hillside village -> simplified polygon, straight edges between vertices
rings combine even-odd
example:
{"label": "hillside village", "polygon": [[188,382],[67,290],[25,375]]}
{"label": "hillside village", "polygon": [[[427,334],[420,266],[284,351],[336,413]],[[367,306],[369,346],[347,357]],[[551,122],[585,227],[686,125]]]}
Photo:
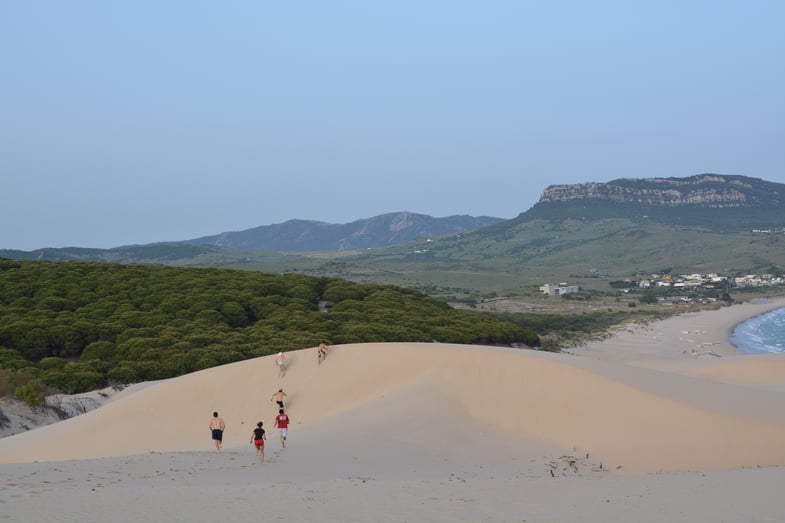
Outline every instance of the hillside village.
{"label": "hillside village", "polygon": [[[662,288],[692,290],[718,290],[729,291],[730,289],[785,286],[785,276],[770,274],[750,274],[732,277],[724,276],[717,273],[695,273],[683,275],[661,274],[652,274],[645,277],[626,279],[621,281],[609,282],[610,286],[628,292],[634,289],[645,289]],[[548,296],[558,296],[582,291],[580,286],[562,282],[558,284],[546,283],[539,287],[539,291]]]}
{"label": "hillside village", "polygon": [[662,275],[653,273],[650,277],[633,280],[638,288],[662,287],[692,289],[702,288],[707,289],[727,289],[731,287],[739,288],[777,286],[785,284],[785,277],[768,274],[750,274],[732,277],[724,276],[717,273],[696,273],[694,274],[676,276],[668,274]]}

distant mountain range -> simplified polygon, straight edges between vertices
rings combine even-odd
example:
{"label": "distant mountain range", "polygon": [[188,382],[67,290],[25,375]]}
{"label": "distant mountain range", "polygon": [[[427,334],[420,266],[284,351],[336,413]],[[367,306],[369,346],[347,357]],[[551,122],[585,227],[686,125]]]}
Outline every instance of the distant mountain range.
{"label": "distant mountain range", "polygon": [[407,212],[385,214],[344,224],[331,224],[323,222],[293,219],[283,223],[258,227],[236,232],[228,232],[174,243],[193,245],[203,245],[248,250],[295,252],[351,250],[384,247],[405,243],[418,239],[472,231],[500,222],[504,219],[484,216],[478,217],[458,215],[441,218]]}
{"label": "distant mountain range", "polygon": [[142,263],[184,265],[217,265],[249,259],[244,253],[261,252],[301,253],[325,251],[344,251],[388,247],[418,240],[470,232],[505,221],[496,217],[459,215],[440,218],[408,212],[386,214],[345,224],[331,224],[319,221],[291,220],[284,223],[258,227],[242,231],[230,232],[188,240],[116,247],[111,249],[101,249],[74,247],[62,248],[43,248],[30,251],[6,250],[0,249],[0,258],[19,259],[37,259],[55,261],[100,261],[122,263]]}
{"label": "distant mountain range", "polygon": [[[0,257],[15,259],[72,260],[246,268],[270,271],[298,271],[345,275],[326,266],[340,257],[342,265],[370,280],[409,272],[400,268],[386,274],[381,268],[376,278],[368,264],[427,262],[429,270],[456,263],[456,278],[463,273],[463,263],[491,263],[494,277],[505,271],[518,271],[523,267],[542,267],[542,274],[556,273],[577,274],[589,268],[620,274],[662,266],[747,269],[785,265],[785,185],[736,175],[703,174],[684,178],[620,179],[609,182],[549,186],[535,205],[512,220],[488,217],[455,216],[440,218],[406,212],[386,214],[345,224],[300,220],[181,241],[103,249],[68,248],[25,251],[0,250]],[[318,258],[306,255],[319,252]]]}
{"label": "distant mountain range", "polygon": [[686,178],[653,178],[643,179],[623,178],[605,183],[583,183],[571,185],[552,185],[546,188],[536,205],[512,220],[482,216],[477,217],[464,215],[439,218],[407,212],[390,213],[345,224],[331,224],[317,221],[293,220],[278,224],[170,243],[184,245],[202,245],[256,251],[307,252],[322,251],[340,251],[386,247],[407,243],[418,239],[479,230],[497,224],[493,230],[515,226],[518,222],[539,219],[551,220],[623,218],[652,221],[670,225],[685,225],[703,227],[716,231],[743,231],[755,228],[785,227],[785,185],[743,176],[712,174],[700,174]]}

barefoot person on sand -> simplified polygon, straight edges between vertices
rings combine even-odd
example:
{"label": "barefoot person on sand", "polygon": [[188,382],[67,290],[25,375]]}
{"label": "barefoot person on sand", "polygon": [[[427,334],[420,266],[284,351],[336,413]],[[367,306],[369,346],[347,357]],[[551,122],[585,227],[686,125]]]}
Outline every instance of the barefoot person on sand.
{"label": "barefoot person on sand", "polygon": [[288,425],[290,421],[289,417],[285,414],[283,409],[279,409],[279,414],[275,420],[275,427],[279,428],[280,435],[280,439],[282,447],[285,448],[286,446],[286,441],[288,434]]}
{"label": "barefoot person on sand", "polygon": [[215,443],[216,452],[220,453],[220,451],[222,444],[222,435],[225,428],[225,424],[222,418],[218,416],[218,411],[213,412],[213,416],[210,422],[209,427],[211,431],[212,438]]}
{"label": "barefoot person on sand", "polygon": [[321,364],[323,360],[327,359],[326,358],[327,351],[328,347],[325,341],[321,341],[317,350],[317,354],[318,364]]}
{"label": "barefoot person on sand", "polygon": [[278,373],[279,377],[284,377],[286,372],[286,365],[284,356],[283,352],[279,352],[275,360],[278,369]]}
{"label": "barefoot person on sand", "polygon": [[283,409],[284,405],[283,400],[287,395],[282,389],[278,389],[278,391],[273,394],[270,399],[270,401],[271,401],[275,400],[279,408],[279,409]]}
{"label": "barefoot person on sand", "polygon": [[256,449],[256,455],[260,457],[260,461],[263,462],[265,461],[264,447],[266,438],[265,430],[262,428],[263,422],[261,421],[257,423],[257,427],[253,430],[251,438],[251,444],[254,444]]}

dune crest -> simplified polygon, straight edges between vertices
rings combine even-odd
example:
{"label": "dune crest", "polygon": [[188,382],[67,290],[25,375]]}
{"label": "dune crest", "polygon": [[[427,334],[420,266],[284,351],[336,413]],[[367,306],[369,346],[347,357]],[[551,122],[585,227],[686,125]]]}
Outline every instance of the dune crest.
{"label": "dune crest", "polygon": [[[626,371],[620,363],[601,363],[573,356],[512,349],[421,343],[389,343],[333,346],[325,364],[317,365],[315,348],[288,353],[287,376],[278,378],[273,356],[244,361],[157,383],[76,418],[0,440],[0,463],[82,459],[161,452],[205,451],[211,448],[207,425],[214,409],[226,420],[225,449],[244,446],[256,421],[263,420],[272,440],[276,440],[272,422],[277,408],[268,398],[281,386],[287,393],[287,411],[293,419],[292,433],[302,429],[318,430],[319,424],[333,417],[378,408],[377,417],[412,405],[417,400],[401,393],[411,388],[422,390],[418,397],[439,398],[425,410],[412,410],[424,426],[445,434],[445,447],[451,445],[449,434],[466,425],[481,426],[493,437],[534,442],[593,455],[606,467],[627,472],[727,469],[785,464],[785,418],[779,393],[738,386],[733,395],[765,407],[754,419],[740,408],[704,399],[697,403],[687,396],[700,397],[717,384],[701,377],[701,372],[693,370],[694,376],[668,374],[659,390],[657,384],[661,371],[636,368],[642,387],[618,378]],[[683,388],[682,402],[667,389]],[[346,438],[351,439],[353,428],[346,424]],[[399,402],[389,400],[397,395],[408,398]],[[450,420],[435,415],[451,412]]]}

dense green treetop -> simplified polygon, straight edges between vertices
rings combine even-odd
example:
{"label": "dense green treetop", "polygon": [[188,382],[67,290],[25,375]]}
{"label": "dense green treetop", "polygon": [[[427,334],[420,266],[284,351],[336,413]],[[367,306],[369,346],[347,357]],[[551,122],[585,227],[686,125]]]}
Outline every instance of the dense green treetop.
{"label": "dense green treetop", "polygon": [[165,378],[248,358],[314,346],[323,338],[331,344],[394,341],[540,345],[538,336],[516,325],[474,313],[452,309],[445,303],[415,291],[387,285],[359,284],[335,278],[319,278],[295,274],[279,275],[245,271],[76,262],[16,261],[0,259],[0,368],[30,372],[44,384],[68,392],[92,390],[111,382],[124,383]]}

